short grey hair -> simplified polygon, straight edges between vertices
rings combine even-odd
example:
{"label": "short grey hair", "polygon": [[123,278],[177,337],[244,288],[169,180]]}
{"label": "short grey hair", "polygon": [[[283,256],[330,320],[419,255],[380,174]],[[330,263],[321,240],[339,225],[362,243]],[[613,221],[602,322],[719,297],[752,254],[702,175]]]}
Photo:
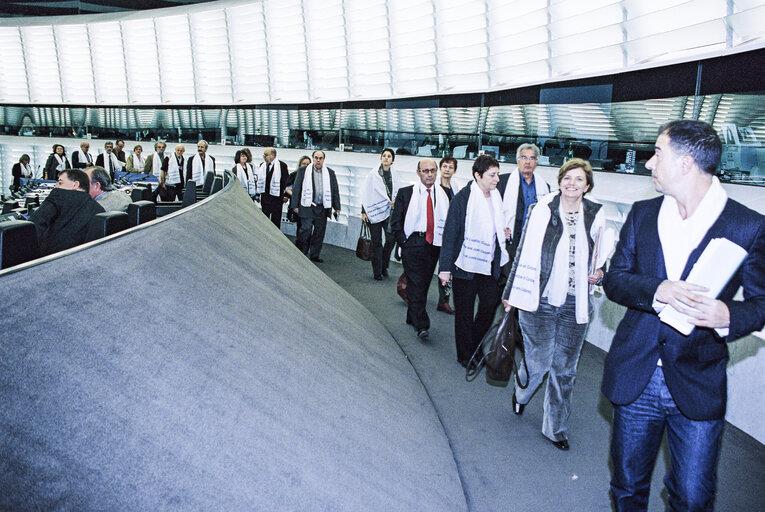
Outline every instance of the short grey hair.
{"label": "short grey hair", "polygon": [[87,169],[91,170],[90,177],[91,183],[99,183],[102,190],[106,191],[111,189],[111,179],[109,173],[103,167],[99,166],[94,166]]}
{"label": "short grey hair", "polygon": [[516,155],[516,161],[520,160],[521,152],[529,149],[534,151],[537,157],[539,157],[540,153],[539,147],[532,143],[523,143],[517,148]]}

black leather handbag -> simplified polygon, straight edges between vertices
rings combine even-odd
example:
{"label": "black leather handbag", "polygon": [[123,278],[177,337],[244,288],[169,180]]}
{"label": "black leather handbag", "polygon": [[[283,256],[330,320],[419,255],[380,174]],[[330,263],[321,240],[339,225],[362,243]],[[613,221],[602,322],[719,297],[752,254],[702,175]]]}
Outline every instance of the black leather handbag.
{"label": "black leather handbag", "polygon": [[[466,380],[473,381],[484,366],[486,367],[486,380],[489,385],[501,387],[507,386],[514,372],[516,376],[516,384],[523,389],[528,386],[528,378],[525,384],[521,383],[518,377],[518,366],[515,360],[516,348],[521,352],[521,361],[528,375],[523,344],[522,334],[517,319],[517,313],[514,307],[508,312],[488,330],[472,357],[466,372]],[[484,346],[488,349],[483,356],[478,355],[484,353]]]}
{"label": "black leather handbag", "polygon": [[356,255],[360,260],[369,261],[372,259],[372,246],[371,235],[368,223],[362,221],[361,231],[357,242],[356,251]]}

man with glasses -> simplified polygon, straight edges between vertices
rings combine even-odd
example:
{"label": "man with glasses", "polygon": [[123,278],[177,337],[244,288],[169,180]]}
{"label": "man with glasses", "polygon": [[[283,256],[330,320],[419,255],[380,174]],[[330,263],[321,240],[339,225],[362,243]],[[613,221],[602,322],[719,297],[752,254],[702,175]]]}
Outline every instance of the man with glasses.
{"label": "man with glasses", "polygon": [[533,204],[541,197],[550,192],[550,187],[541,176],[535,176],[534,172],[537,166],[540,150],[535,144],[525,143],[519,146],[516,153],[517,171],[501,175],[499,184],[497,188],[503,196],[503,211],[505,218],[506,234],[509,240],[508,253],[512,262],[520,240],[528,209]]}
{"label": "man with glasses", "polygon": [[312,164],[299,168],[295,178],[290,206],[300,217],[300,229],[297,234],[296,241],[297,247],[313,261],[319,263],[323,262],[320,256],[326,229],[327,218],[335,211],[335,217],[341,210],[339,190],[335,172],[328,167],[324,166],[325,155],[323,151],[317,150],[312,153]]}
{"label": "man with glasses", "polygon": [[412,325],[419,338],[423,339],[429,336],[430,321],[426,309],[427,293],[439,258],[444,226],[449,206],[449,200],[441,186],[435,186],[437,169],[436,162],[431,159],[423,159],[418,162],[417,171],[419,181],[412,185],[400,188],[396,196],[393,212],[391,216],[391,233],[400,248],[404,271],[407,277],[407,295],[408,303],[406,323]]}
{"label": "man with glasses", "polygon": [[281,222],[283,205],[286,201],[284,193],[289,172],[287,164],[277,159],[277,153],[275,148],[269,147],[264,150],[263,157],[263,161],[258,168],[258,191],[260,195],[261,204],[261,208],[263,212],[274,224],[278,228],[280,228]]}

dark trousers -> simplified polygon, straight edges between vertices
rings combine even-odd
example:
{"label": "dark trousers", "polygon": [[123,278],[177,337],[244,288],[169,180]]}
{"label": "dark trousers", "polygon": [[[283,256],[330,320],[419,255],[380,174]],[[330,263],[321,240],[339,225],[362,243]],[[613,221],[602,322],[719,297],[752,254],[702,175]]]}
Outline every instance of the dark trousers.
{"label": "dark trousers", "polygon": [[300,218],[300,228],[297,234],[296,244],[299,249],[310,258],[319,258],[325,234],[327,221],[327,212],[322,205],[308,207],[301,207],[299,212]]}
{"label": "dark trousers", "polygon": [[[490,276],[479,274],[473,274],[473,279],[461,279],[452,277],[452,291],[455,313],[455,337],[457,357],[461,361],[468,361],[480,343],[483,337],[490,327],[493,321],[497,307],[501,300],[502,288],[496,280]],[[476,296],[478,300],[478,308],[476,313],[475,306]]]}
{"label": "dark trousers", "polygon": [[[381,276],[385,270],[386,273],[389,265],[392,251],[395,244],[395,241],[388,230],[389,222],[389,218],[377,223],[369,223],[372,245],[372,258],[371,262],[374,276]],[[385,244],[382,243],[383,232],[385,232]]]}
{"label": "dark trousers", "polygon": [[402,248],[402,260],[404,271],[407,277],[407,297],[408,301],[407,322],[413,325],[415,329],[430,329],[430,322],[426,310],[427,294],[440,253],[440,247],[428,244],[422,234],[412,234]]}
{"label": "dark trousers", "polygon": [[282,197],[275,197],[263,192],[261,195],[261,207],[262,211],[273,223],[278,228],[280,228],[282,218],[283,202]]}
{"label": "dark trousers", "polygon": [[165,186],[167,193],[166,199],[163,201],[176,201],[174,200],[183,201],[183,185],[180,184],[176,185],[166,185]]}

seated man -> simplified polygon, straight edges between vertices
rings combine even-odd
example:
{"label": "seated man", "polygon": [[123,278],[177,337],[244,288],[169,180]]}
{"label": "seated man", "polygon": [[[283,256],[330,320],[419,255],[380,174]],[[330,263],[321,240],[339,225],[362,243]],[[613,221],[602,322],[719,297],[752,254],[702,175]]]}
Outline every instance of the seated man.
{"label": "seated man", "polygon": [[85,169],[85,173],[87,174],[90,181],[89,193],[91,197],[107,211],[127,211],[128,205],[132,203],[131,197],[122,191],[116,190],[112,190],[112,183],[108,173],[104,168],[97,166],[93,166]]}
{"label": "seated man", "polygon": [[65,250],[85,242],[90,222],[96,214],[104,212],[104,208],[94,201],[88,193],[90,184],[87,174],[80,169],[71,169],[63,171],[59,176],[57,184],[39,208],[28,217],[35,224],[41,256]]}

